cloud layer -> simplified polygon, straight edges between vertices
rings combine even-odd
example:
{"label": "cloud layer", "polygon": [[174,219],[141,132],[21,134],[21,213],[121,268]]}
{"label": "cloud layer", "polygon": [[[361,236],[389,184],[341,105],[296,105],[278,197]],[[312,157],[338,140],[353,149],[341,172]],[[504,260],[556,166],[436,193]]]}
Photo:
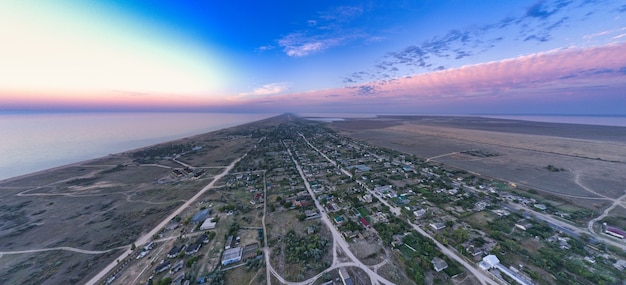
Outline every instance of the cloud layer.
{"label": "cloud layer", "polygon": [[[607,96],[623,100],[626,81],[626,43],[589,48],[567,48],[538,53],[497,61],[399,78],[391,80],[376,81],[348,87],[277,96],[269,100],[253,100],[254,106],[264,106],[269,109],[283,111],[304,109],[308,110],[347,111],[345,110],[374,112],[378,110],[394,111],[390,107],[407,112],[411,110],[425,112],[432,106],[445,110],[445,106],[463,103],[463,112],[471,112],[472,108],[490,106],[500,102],[531,102],[536,105],[542,102],[556,102],[572,100],[605,100]],[[275,102],[281,102],[279,109]],[[349,106],[340,108],[334,106]]]}

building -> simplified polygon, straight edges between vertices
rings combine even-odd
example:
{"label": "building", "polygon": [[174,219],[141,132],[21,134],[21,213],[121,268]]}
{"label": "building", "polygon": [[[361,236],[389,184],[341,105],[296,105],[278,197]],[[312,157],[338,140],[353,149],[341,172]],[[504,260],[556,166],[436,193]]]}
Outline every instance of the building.
{"label": "building", "polygon": [[512,279],[517,283],[521,285],[532,285],[533,283],[512,270],[504,266],[495,255],[489,255],[484,257],[482,261],[478,265],[484,270],[496,269],[502,273],[506,275]]}
{"label": "building", "polygon": [[547,208],[545,204],[534,204],[534,207],[540,210],[545,211]]}
{"label": "building", "polygon": [[181,270],[184,266],[184,260],[181,260],[177,262],[170,270],[171,273],[175,273]]}
{"label": "building", "polygon": [[525,231],[533,227],[532,223],[531,223],[524,219],[520,219],[514,226]]}
{"label": "building", "polygon": [[442,259],[438,257],[435,257],[431,262],[436,272],[439,272],[449,267],[445,260]]}
{"label": "building", "polygon": [[482,261],[479,264],[479,265],[482,269],[487,270],[494,268],[500,263],[499,259],[494,255],[488,255],[484,257],[483,257]]}
{"label": "building", "polygon": [[344,221],[344,217],[342,216],[336,216],[334,219],[334,220],[337,225],[341,225]]}
{"label": "building", "polygon": [[603,223],[603,225],[604,233],[620,239],[624,239],[626,236],[626,232],[614,227],[608,226],[607,223]]}
{"label": "building", "polygon": [[413,212],[413,214],[414,214],[416,218],[420,218],[424,216],[426,214],[426,210],[424,209],[420,209]]}
{"label": "building", "polygon": [[352,285],[354,284],[350,276],[347,271],[344,267],[343,267],[339,269],[339,274],[341,278],[343,285]]}
{"label": "building", "polygon": [[212,221],[215,219],[211,217],[210,217],[206,219],[205,219],[201,226],[200,225],[200,230],[205,230],[214,229],[216,226],[216,222]]}
{"label": "building", "polygon": [[371,168],[365,165],[361,164],[357,165],[354,165],[348,168],[352,169],[355,168],[357,168],[355,169],[361,172],[367,172],[371,170]]}
{"label": "building", "polygon": [[231,248],[224,251],[221,264],[224,266],[241,261],[243,250],[241,247],[234,247],[236,248]]}
{"label": "building", "polygon": [[197,242],[193,244],[192,244],[185,250],[185,254],[188,255],[194,254],[198,252],[202,245],[202,242]]}
{"label": "building", "polygon": [[154,268],[153,272],[155,273],[159,273],[165,271],[170,268],[171,264],[171,262],[166,260],[164,260]]}
{"label": "building", "polygon": [[167,257],[169,258],[173,258],[175,257],[186,248],[186,245],[184,244],[179,246],[174,246],[168,253]]}
{"label": "building", "polygon": [[172,280],[171,284],[182,284],[182,282],[184,279],[185,274],[183,271],[182,273],[178,275],[178,276],[173,279]]}
{"label": "building", "polygon": [[210,213],[212,211],[209,209],[205,209],[203,210],[199,210],[191,219],[191,223],[198,224],[205,220]]}
{"label": "building", "polygon": [[233,243],[233,236],[231,235],[230,237],[229,235],[225,243],[225,250],[231,249],[232,241]]}
{"label": "building", "polygon": [[305,215],[307,219],[319,218],[320,217],[319,213],[315,210],[305,210]]}
{"label": "building", "polygon": [[362,224],[364,227],[368,228],[370,227],[370,223],[364,218],[362,217],[360,218],[359,219],[359,220]]}
{"label": "building", "polygon": [[245,260],[262,257],[259,250],[258,251],[259,245],[258,243],[254,243],[252,244],[246,245],[243,249],[242,256],[242,260]]}
{"label": "building", "polygon": [[376,192],[383,193],[387,192],[388,191],[392,190],[393,186],[391,185],[386,185],[384,186],[379,186],[375,187],[374,191]]}
{"label": "building", "polygon": [[430,223],[429,226],[435,230],[440,230],[446,227],[444,223],[438,222],[440,223]]}

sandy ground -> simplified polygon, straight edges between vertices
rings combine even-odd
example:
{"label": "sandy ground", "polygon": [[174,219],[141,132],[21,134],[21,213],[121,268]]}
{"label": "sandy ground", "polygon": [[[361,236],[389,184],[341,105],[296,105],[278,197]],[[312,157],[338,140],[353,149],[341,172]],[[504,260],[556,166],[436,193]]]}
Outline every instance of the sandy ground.
{"label": "sandy ground", "polygon": [[[209,179],[226,165],[252,148],[258,139],[249,135],[281,121],[271,118],[266,120],[117,154],[0,181],[0,253],[0,284],[82,284],[106,265],[110,263],[142,233],[148,232],[174,209],[208,183]],[[180,159],[198,169],[206,168],[206,172],[198,177],[178,177],[173,174],[173,167],[183,171],[184,165],[162,156],[155,150],[167,148],[173,146],[185,148],[189,146],[203,146],[193,157],[183,155]],[[153,154],[140,157],[136,153],[144,152]],[[53,248],[70,248],[73,250],[57,249]]]}
{"label": "sandy ground", "polygon": [[[581,206],[591,207],[594,198],[603,198],[588,190],[613,198],[621,196],[626,188],[623,184],[626,175],[626,128],[567,124],[556,124],[470,117],[430,117],[387,116],[373,119],[352,119],[328,124],[342,134],[378,145],[417,155],[422,158],[460,168],[489,177],[508,181],[547,193],[559,196]],[[462,153],[473,150],[494,154],[483,158]],[[552,172],[546,169],[549,164],[563,170],[558,172]]]}

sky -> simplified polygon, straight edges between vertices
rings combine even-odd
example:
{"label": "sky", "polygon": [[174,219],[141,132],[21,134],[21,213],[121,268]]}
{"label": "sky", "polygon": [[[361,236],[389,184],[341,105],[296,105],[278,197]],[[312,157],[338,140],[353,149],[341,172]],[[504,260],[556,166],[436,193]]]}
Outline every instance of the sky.
{"label": "sky", "polygon": [[153,111],[343,113],[414,114],[569,114],[626,115],[626,0],[475,1],[471,0],[273,1],[179,1],[91,1],[10,1],[0,3],[0,111]]}

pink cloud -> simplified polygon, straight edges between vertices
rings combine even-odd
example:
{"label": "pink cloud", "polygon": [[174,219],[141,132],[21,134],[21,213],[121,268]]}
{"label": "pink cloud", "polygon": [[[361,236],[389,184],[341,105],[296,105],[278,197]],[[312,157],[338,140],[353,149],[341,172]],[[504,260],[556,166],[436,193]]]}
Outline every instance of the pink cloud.
{"label": "pink cloud", "polygon": [[[550,100],[559,100],[574,96],[594,96],[587,91],[596,88],[607,90],[622,88],[626,83],[626,42],[599,47],[560,49],[508,59],[430,73],[420,74],[388,81],[373,82],[356,87],[321,90],[275,97],[274,99],[284,102],[283,107],[301,108],[305,106],[309,109],[314,105],[325,107],[342,104],[377,107],[397,104],[405,109],[408,105],[423,106],[429,104],[444,104],[448,102],[461,102],[476,103],[480,100],[513,100],[517,101],[534,100],[542,96],[559,97]],[[358,89],[376,90],[359,94]]]}

